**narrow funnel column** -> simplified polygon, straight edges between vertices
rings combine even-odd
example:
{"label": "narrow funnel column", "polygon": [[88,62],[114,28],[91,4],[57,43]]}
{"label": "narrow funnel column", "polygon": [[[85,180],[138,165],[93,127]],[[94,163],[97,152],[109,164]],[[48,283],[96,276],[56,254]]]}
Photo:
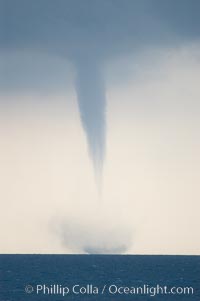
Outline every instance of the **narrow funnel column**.
{"label": "narrow funnel column", "polygon": [[86,134],[87,138],[90,156],[92,160],[95,172],[95,175],[97,180],[97,184],[100,189],[101,183],[102,171],[105,152],[105,134],[106,130],[105,117],[105,110],[106,104],[105,89],[102,77],[101,72],[98,67],[94,62],[86,61],[82,61],[76,64],[76,70],[77,74],[76,79],[76,88],[79,107],[82,124]]}

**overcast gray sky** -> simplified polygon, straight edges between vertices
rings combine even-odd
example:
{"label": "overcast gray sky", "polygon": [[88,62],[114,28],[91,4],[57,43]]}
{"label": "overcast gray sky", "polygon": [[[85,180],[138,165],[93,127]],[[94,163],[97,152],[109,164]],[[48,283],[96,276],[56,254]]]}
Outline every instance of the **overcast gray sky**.
{"label": "overcast gray sky", "polygon": [[[200,21],[198,16],[200,2],[196,0],[157,1],[107,0],[64,1],[38,0],[0,0],[0,10],[2,26],[0,26],[0,73],[1,139],[0,156],[1,164],[0,179],[3,187],[0,192],[1,208],[1,253],[44,253],[83,252],[88,249],[118,250],[118,252],[139,253],[199,254],[199,196],[198,181],[200,174],[199,152],[200,148],[199,135],[200,59],[199,55]],[[97,189],[91,160],[99,159],[99,153],[102,163],[102,192],[100,197]]]}

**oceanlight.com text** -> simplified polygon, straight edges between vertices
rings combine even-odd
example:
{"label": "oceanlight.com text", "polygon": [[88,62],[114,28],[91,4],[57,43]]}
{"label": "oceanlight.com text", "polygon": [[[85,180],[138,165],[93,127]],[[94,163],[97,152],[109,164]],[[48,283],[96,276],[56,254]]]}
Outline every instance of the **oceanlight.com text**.
{"label": "oceanlight.com text", "polygon": [[30,285],[26,285],[25,290],[27,294],[46,295],[59,295],[63,297],[70,295],[105,295],[112,296],[119,295],[123,296],[132,295],[132,296],[137,295],[149,296],[153,297],[159,295],[169,295],[173,296],[178,295],[194,295],[194,288],[190,286],[173,286],[161,285],[157,284],[154,286],[146,284],[139,286],[121,286],[114,284],[108,284],[110,285],[105,284],[102,286],[98,286],[91,284],[82,285],[80,284],[69,285],[53,284],[38,284],[34,286]]}

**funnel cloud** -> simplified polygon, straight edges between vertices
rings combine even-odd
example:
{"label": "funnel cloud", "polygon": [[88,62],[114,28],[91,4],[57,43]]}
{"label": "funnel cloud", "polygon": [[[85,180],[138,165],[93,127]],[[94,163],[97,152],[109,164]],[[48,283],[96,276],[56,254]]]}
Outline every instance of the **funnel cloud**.
{"label": "funnel cloud", "polygon": [[89,59],[84,61],[79,61],[76,65],[76,88],[79,107],[81,120],[86,134],[89,148],[89,152],[95,169],[95,173],[98,185],[100,185],[103,163],[105,152],[105,133],[106,129],[105,118],[106,102],[105,89],[101,71],[98,65],[94,62],[91,62]]}

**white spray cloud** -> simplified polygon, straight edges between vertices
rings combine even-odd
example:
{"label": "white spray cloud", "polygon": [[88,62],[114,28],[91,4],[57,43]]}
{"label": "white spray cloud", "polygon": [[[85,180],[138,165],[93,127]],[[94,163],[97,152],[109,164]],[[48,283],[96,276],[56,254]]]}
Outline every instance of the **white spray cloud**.
{"label": "white spray cloud", "polygon": [[120,213],[119,208],[113,208],[112,213],[108,207],[101,204],[101,206],[90,206],[88,202],[86,207],[81,208],[80,213],[74,210],[68,210],[60,221],[55,216],[55,222],[51,220],[51,228],[55,231],[56,235],[61,237],[61,241],[64,248],[76,253],[109,254],[120,254],[128,252],[132,245],[133,232],[133,228],[130,223],[130,220],[126,220]]}

